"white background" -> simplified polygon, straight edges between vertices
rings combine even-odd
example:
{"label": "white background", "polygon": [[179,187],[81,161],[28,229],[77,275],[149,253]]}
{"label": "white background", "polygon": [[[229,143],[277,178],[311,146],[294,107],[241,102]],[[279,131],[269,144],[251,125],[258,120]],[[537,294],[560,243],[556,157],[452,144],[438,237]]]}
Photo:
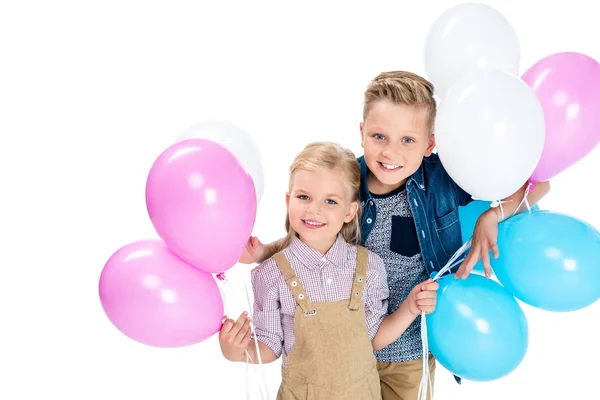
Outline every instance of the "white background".
{"label": "white background", "polygon": [[[424,74],[423,55],[425,37],[432,21],[455,1],[395,1],[359,3],[315,1],[291,2],[161,2],[103,1],[2,2],[0,6],[0,308],[0,398],[5,399],[197,399],[245,399],[245,364],[231,364],[222,358],[216,336],[196,346],[171,350],[147,347],[125,337],[111,325],[100,307],[97,285],[103,265],[115,250],[134,240],[157,237],[145,210],[144,183],[152,163],[188,126],[205,119],[229,119],[253,134],[263,154],[266,192],[259,207],[254,233],[266,242],[282,236],[287,169],[295,154],[311,140],[333,140],[360,152],[359,129],[363,92],[369,80],[381,71],[403,69]],[[436,389],[438,400],[597,398],[599,344],[598,303],[584,310],[567,314],[548,313],[525,307],[531,332],[528,356],[513,374],[493,382],[456,385],[448,372],[439,367]],[[543,56],[560,51],[579,51],[600,59],[597,42],[600,32],[592,3],[581,0],[551,2],[487,0],[514,24],[522,49],[521,73]],[[551,193],[541,202],[542,208],[569,213],[600,228],[600,215],[594,194],[600,163],[600,149],[554,180]],[[250,266],[237,265],[228,273],[231,282],[227,290],[231,315],[247,309],[244,290]],[[272,399],[280,382],[278,363],[264,367]],[[259,398],[254,375],[249,375],[253,398]]]}

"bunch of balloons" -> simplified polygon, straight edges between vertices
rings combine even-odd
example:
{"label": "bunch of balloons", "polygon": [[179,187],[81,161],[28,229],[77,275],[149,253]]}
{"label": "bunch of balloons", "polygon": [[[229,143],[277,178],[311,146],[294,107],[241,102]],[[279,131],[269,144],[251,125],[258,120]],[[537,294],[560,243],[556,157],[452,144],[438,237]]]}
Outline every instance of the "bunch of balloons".
{"label": "bunch of balloons", "polygon": [[[436,145],[441,161],[452,178],[477,201],[459,209],[464,239],[471,236],[476,219],[490,204],[513,194],[527,182],[534,184],[549,180],[587,155],[600,142],[600,63],[585,54],[566,52],[552,54],[539,60],[519,77],[520,49],[517,34],[504,16],[493,8],[482,4],[464,3],[448,9],[435,20],[428,34],[425,51],[425,64],[428,77],[436,88],[436,96],[441,99],[436,120]],[[525,356],[528,340],[527,321],[516,299],[537,308],[555,312],[573,311],[588,306],[600,298],[600,233],[591,225],[566,215],[535,209],[510,218],[499,225],[498,242],[501,257],[490,260],[498,282],[472,274],[464,281],[449,275],[441,278],[437,310],[427,317],[427,335],[432,352],[443,366],[458,376],[475,381],[495,380],[512,372]]]}
{"label": "bunch of balloons", "polygon": [[244,130],[228,121],[206,121],[192,126],[182,134],[177,142],[162,152],[152,165],[146,182],[146,203],[149,216],[160,239],[139,241],[127,244],[113,254],[103,268],[99,283],[99,297],[105,313],[117,329],[130,338],[146,345],[157,347],[181,347],[201,342],[216,333],[221,327],[224,306],[220,291],[212,274],[224,272],[234,266],[244,249],[255,222],[257,205],[263,193],[263,171],[257,147]]}

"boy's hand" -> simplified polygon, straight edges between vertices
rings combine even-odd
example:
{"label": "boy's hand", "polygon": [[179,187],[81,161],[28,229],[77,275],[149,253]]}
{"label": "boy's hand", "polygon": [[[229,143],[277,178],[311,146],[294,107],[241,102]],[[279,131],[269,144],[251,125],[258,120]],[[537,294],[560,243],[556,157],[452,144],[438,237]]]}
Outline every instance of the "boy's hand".
{"label": "boy's hand", "polygon": [[231,361],[241,361],[245,360],[245,352],[250,342],[251,338],[250,319],[247,312],[243,312],[236,322],[231,319],[227,319],[224,323],[219,334],[220,347],[225,358]]}
{"label": "boy's hand", "polygon": [[477,262],[481,259],[484,269],[486,278],[491,278],[491,273],[490,256],[489,252],[492,251],[495,259],[499,257],[499,250],[497,245],[498,229],[498,215],[494,208],[483,213],[478,219],[474,230],[472,242],[470,250],[468,254],[455,275],[455,278],[459,278],[466,279]]}
{"label": "boy's hand", "polygon": [[245,264],[251,264],[256,262],[263,256],[264,252],[264,245],[259,241],[257,237],[252,236],[249,240],[244,251],[237,262]]}
{"label": "boy's hand", "polygon": [[437,291],[439,287],[439,284],[431,279],[428,280],[415,286],[409,294],[406,300],[408,303],[409,310],[413,315],[417,316],[424,312],[428,314],[432,313],[435,309],[437,301]]}

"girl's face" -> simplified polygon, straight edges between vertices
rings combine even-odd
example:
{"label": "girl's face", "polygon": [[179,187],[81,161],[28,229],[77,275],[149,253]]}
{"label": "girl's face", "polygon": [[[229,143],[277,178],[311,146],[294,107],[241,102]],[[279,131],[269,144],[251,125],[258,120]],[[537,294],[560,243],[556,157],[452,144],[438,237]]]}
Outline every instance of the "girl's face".
{"label": "girl's face", "polygon": [[344,178],[344,174],[338,170],[327,171],[323,170],[312,171],[308,170],[298,170],[292,178],[291,190],[286,195],[290,225],[299,236],[302,241],[314,249],[320,251],[323,255],[330,248],[345,223],[352,221],[359,207],[358,203],[351,198],[351,189]]}

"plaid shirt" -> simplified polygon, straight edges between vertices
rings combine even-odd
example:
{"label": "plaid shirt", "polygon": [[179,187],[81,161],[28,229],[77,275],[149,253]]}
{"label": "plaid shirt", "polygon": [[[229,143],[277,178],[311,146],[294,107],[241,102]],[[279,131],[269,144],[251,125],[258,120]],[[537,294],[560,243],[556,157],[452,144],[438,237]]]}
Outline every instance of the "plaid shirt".
{"label": "plaid shirt", "polygon": [[[340,234],[332,247],[324,256],[295,237],[291,244],[283,252],[302,284],[311,302],[331,302],[349,300],[354,277],[357,257],[357,247],[347,243]],[[271,348],[278,357],[282,355],[283,365],[295,342],[294,327],[294,320],[297,304],[279,269],[271,257],[252,270],[251,275],[254,292],[253,320],[255,327],[254,337]],[[367,274],[362,300],[364,304],[369,338],[373,338],[387,312],[389,291],[386,272],[382,259],[374,253],[369,251]]]}

